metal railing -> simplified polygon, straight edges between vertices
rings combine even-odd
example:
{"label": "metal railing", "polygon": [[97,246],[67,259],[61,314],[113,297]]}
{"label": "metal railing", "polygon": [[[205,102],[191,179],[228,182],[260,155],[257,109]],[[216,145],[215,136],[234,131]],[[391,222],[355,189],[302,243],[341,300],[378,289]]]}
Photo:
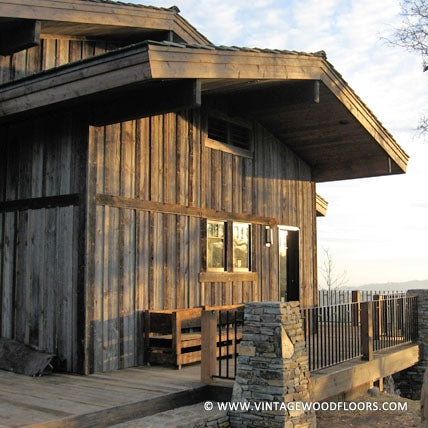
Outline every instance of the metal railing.
{"label": "metal railing", "polygon": [[361,356],[361,352],[359,302],[307,308],[302,309],[306,344],[309,362],[309,370],[311,371],[327,367]]}
{"label": "metal railing", "polygon": [[239,351],[239,344],[242,338],[242,330],[244,319],[244,305],[233,305],[229,306],[205,307],[202,313],[202,343],[201,376],[202,382],[206,383],[210,383],[213,378],[231,379],[235,379],[237,358]]}
{"label": "metal railing", "polygon": [[[324,289],[320,289],[318,292],[318,306],[326,306],[345,303],[351,303],[353,300],[352,295],[355,290],[338,290],[334,289],[330,290]],[[370,301],[374,300],[375,296],[379,295],[391,297],[402,297],[406,295],[406,291],[392,291],[370,290],[360,290],[360,301]]]}
{"label": "metal railing", "polygon": [[309,370],[312,371],[338,364],[357,357],[371,360],[373,352],[411,342],[417,338],[417,296],[402,297],[374,296],[376,300],[365,302],[357,302],[307,308],[302,309],[306,344],[309,361]]}
{"label": "metal railing", "polygon": [[392,347],[401,344],[408,343],[415,339],[417,335],[417,297],[413,296],[398,298],[392,298],[383,296],[370,303],[373,305],[373,350],[376,351]]}

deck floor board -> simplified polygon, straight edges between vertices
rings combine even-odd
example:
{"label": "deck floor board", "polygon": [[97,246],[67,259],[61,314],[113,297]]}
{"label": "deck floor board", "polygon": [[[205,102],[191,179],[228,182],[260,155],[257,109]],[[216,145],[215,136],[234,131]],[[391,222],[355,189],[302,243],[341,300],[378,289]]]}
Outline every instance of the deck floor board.
{"label": "deck floor board", "polygon": [[50,422],[66,417],[70,417],[112,408],[174,393],[193,389],[202,386],[200,382],[200,365],[192,365],[179,370],[172,368],[155,366],[151,367],[141,367],[119,370],[114,372],[82,376],[66,374],[55,374],[34,378],[0,370],[0,427],[17,427]]}

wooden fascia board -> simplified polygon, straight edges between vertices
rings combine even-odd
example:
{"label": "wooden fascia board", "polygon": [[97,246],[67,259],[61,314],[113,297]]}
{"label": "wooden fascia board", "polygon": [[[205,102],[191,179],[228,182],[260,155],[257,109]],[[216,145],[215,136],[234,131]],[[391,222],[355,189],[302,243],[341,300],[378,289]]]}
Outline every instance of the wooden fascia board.
{"label": "wooden fascia board", "polygon": [[320,196],[321,195],[316,194],[316,212],[317,216],[321,217],[325,217],[327,214],[328,202]]}
{"label": "wooden fascia board", "polygon": [[404,173],[406,169],[409,157],[399,145],[395,141],[391,135],[382,125],[378,120],[362,101],[340,76],[328,62],[324,61],[322,81],[336,97],[350,112],[367,131],[372,137]]}
{"label": "wooden fascia board", "polygon": [[19,19],[33,19],[45,21],[68,22],[86,24],[114,25],[113,26],[175,31],[182,39],[189,43],[209,44],[208,40],[184,19],[173,11],[151,8],[138,7],[130,5],[90,2],[70,0],[39,0],[35,2],[29,2],[25,0],[0,0],[0,16]]}
{"label": "wooden fascia board", "polygon": [[157,45],[151,45],[149,49],[150,62],[154,78],[178,78],[223,79],[321,80],[326,86],[357,120],[400,169],[405,173],[408,160],[408,156],[401,148],[368,108],[329,63],[323,58],[316,56],[278,53],[274,54],[244,51],[206,50],[183,48],[174,48]]}
{"label": "wooden fascia board", "polygon": [[136,52],[132,51],[120,56],[105,55],[73,65],[67,65],[63,67],[47,71],[23,80],[8,84],[4,88],[0,88],[0,119],[9,116],[45,107],[59,103],[69,102],[80,97],[85,97],[106,91],[118,89],[143,82],[151,78],[150,66],[148,60],[147,49]]}

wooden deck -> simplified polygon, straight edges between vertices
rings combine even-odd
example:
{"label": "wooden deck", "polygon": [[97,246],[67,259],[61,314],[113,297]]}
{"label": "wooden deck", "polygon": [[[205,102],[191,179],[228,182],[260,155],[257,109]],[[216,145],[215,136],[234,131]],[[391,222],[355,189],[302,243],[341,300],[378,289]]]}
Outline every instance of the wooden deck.
{"label": "wooden deck", "polygon": [[211,397],[213,390],[200,384],[200,365],[191,365],[180,370],[158,366],[131,368],[107,373],[84,376],[57,374],[33,378],[0,370],[0,428],[28,426],[49,428],[58,427],[102,427],[177,407],[203,401]]}

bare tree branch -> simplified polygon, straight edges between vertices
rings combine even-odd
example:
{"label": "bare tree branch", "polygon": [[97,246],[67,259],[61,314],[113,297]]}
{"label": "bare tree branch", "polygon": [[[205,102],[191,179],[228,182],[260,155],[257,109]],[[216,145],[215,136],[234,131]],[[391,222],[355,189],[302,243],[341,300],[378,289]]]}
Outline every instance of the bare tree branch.
{"label": "bare tree branch", "polygon": [[332,254],[328,248],[323,248],[324,255],[324,259],[322,265],[320,269],[326,286],[327,286],[329,293],[333,289],[345,285],[348,281],[346,270],[340,273],[336,273],[336,269]]}
{"label": "bare tree branch", "polygon": [[[404,48],[410,52],[415,52],[422,56],[422,68],[424,72],[428,70],[428,0],[401,0],[401,6],[402,26],[396,29],[392,37],[386,40],[392,44]],[[420,121],[417,129],[419,133],[424,135],[428,134],[428,117],[424,115]]]}

